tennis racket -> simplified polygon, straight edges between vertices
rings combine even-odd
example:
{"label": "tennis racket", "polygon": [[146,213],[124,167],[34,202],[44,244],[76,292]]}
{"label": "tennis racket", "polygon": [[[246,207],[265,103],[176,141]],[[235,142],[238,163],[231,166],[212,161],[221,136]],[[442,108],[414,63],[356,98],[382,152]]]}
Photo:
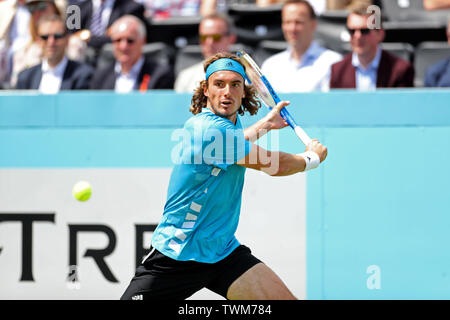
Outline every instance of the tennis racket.
{"label": "tennis racket", "polygon": [[[258,95],[265,105],[271,110],[280,100],[278,96],[253,59],[243,50],[237,52],[237,55],[246,69],[246,80],[253,85]],[[285,107],[285,108],[281,109],[280,113],[282,117],[289,125],[306,147],[311,142],[311,138],[306,133],[295,121]]]}

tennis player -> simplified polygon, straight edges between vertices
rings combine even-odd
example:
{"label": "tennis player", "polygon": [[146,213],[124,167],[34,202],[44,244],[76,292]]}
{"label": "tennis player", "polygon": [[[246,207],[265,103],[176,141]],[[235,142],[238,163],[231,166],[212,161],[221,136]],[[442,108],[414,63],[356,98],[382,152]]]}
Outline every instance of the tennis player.
{"label": "tennis player", "polygon": [[240,244],[234,235],[238,225],[245,169],[249,168],[265,171],[274,176],[290,175],[317,167],[327,156],[327,149],[316,140],[312,141],[301,155],[267,151],[253,143],[270,130],[285,128],[287,124],[278,113],[290,102],[282,101],[263,118],[243,131],[238,114],[243,115],[245,111],[255,115],[260,107],[253,88],[244,83],[245,71],[237,56],[227,53],[219,53],[204,61],[205,78],[194,93],[190,110],[194,115],[184,125],[185,136],[170,179],[167,198],[162,219],[152,236],[151,251],[143,260],[121,299],[143,300],[148,299],[185,299],[205,287],[228,299],[284,299],[296,299],[279,277],[267,266],[252,254],[249,248]]}

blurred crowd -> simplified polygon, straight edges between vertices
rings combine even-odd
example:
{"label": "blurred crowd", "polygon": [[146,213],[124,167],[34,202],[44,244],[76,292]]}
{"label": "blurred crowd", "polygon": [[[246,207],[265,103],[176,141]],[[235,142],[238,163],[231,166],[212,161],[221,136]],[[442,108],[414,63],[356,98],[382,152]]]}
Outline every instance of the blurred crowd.
{"label": "blurred crowd", "polygon": [[[45,0],[0,0],[0,89],[31,89],[50,94],[65,90],[113,90],[119,93],[157,89],[173,89],[178,92],[193,92],[204,77],[202,61],[218,52],[232,52],[238,47],[256,55],[264,73],[277,92],[293,92],[326,91],[337,88],[353,88],[357,90],[375,90],[379,88],[410,87],[417,86],[415,65],[411,60],[387,49],[383,44],[386,38],[385,19],[369,7],[380,2],[368,0],[235,0]],[[420,86],[433,87],[450,87],[450,49],[450,18],[450,0],[422,0],[420,10],[440,12],[447,16],[447,56],[428,61]],[[271,12],[270,7],[279,14],[265,19],[278,25],[281,35],[265,55],[259,54],[253,41],[263,34],[270,34],[271,29],[255,28],[245,41],[242,18],[239,22],[230,12],[238,7],[248,15]],[[325,41],[317,37],[317,31],[321,26],[323,16],[341,20],[347,39],[348,50],[336,50]],[[189,33],[187,25],[195,26],[195,43],[177,38],[175,42],[163,41],[169,36],[161,31],[172,27],[171,32],[181,35]],[[411,0],[393,0],[399,7],[409,5]]]}

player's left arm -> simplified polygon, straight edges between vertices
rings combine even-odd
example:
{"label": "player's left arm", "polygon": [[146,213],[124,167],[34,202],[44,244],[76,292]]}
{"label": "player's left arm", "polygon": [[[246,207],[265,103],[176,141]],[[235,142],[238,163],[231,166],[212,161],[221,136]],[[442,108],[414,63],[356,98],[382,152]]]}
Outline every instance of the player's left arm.
{"label": "player's left arm", "polygon": [[274,129],[280,129],[289,125],[284,120],[280,114],[280,110],[286,106],[289,105],[289,101],[281,101],[271,110],[270,110],[266,116],[248,128],[244,129],[244,133],[245,139],[251,142],[254,142],[263,136],[270,131]]}

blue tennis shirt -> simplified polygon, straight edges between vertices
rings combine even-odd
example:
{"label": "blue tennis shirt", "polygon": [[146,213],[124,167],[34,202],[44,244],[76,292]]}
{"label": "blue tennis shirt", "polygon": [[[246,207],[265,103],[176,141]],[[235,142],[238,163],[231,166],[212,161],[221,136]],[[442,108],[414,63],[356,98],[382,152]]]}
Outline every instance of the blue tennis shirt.
{"label": "blue tennis shirt", "polygon": [[173,169],[169,184],[167,198],[162,219],[152,237],[152,246],[165,255],[176,260],[185,261],[189,260],[206,263],[214,263],[223,259],[240,245],[234,234],[237,228],[240,214],[241,200],[245,172],[245,168],[235,163],[242,159],[250,152],[251,143],[245,139],[241,124],[238,115],[236,125],[229,120],[216,115],[206,107],[202,112],[190,118],[185,124],[183,130],[179,136],[181,140],[178,150],[172,155],[176,163]]}

